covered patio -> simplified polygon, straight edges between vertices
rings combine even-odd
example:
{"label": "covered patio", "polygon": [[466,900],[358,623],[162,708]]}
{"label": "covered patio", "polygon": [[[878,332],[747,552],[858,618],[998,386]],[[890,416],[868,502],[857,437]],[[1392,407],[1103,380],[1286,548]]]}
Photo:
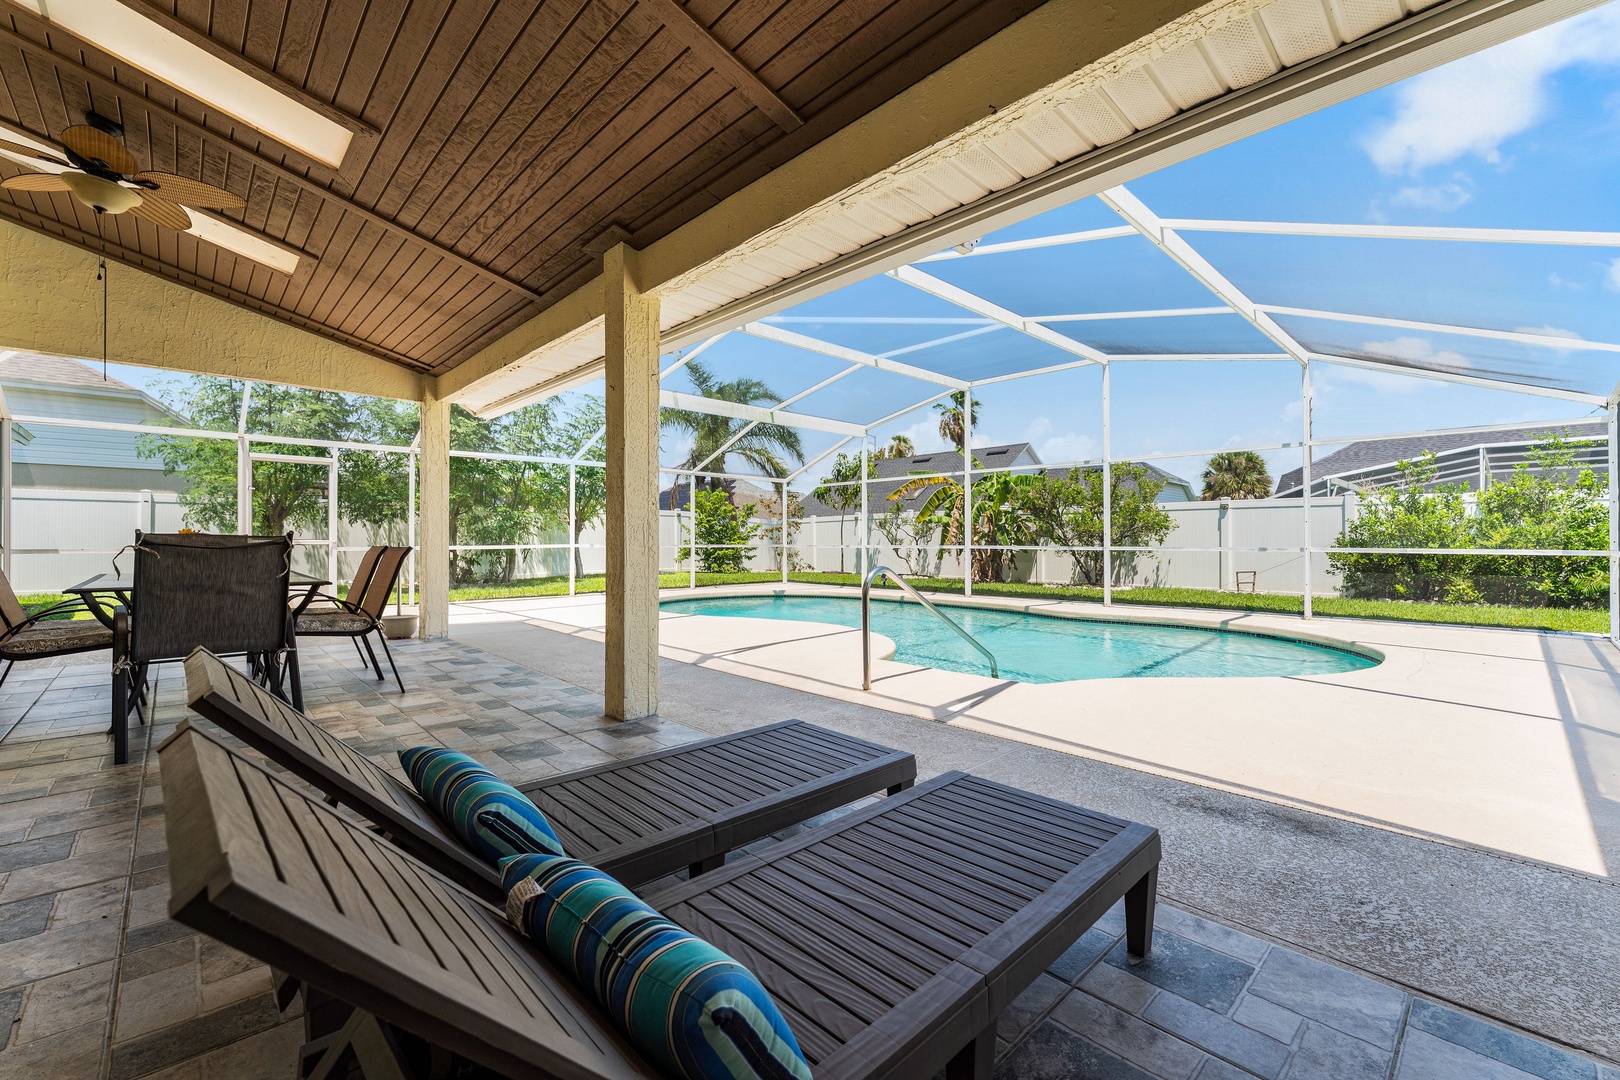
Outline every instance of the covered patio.
{"label": "covered patio", "polygon": [[[0,406],[0,566],[101,547],[18,543],[13,453],[40,429],[195,443],[236,471],[210,518],[220,532],[254,533],[256,467],[324,469],[315,547],[334,586],[349,575],[340,504],[341,461],[386,461],[374,486],[402,488],[368,526],[412,548],[395,611],[414,601],[417,638],[395,644],[399,689],[360,666],[349,642],[297,644],[303,712],[349,754],[403,784],[402,749],[458,750],[514,786],[795,719],[914,756],[920,786],[963,772],[1030,799],[1001,809],[1032,838],[1024,858],[1085,899],[1050,900],[1050,927],[1083,922],[1092,836],[1058,811],[1100,815],[1142,846],[1103,914],[1033,964],[974,946],[947,971],[966,988],[949,1052],[895,1048],[953,1080],[1445,1080],[1620,1080],[1620,822],[1612,703],[1620,699],[1620,403],[1615,336],[1259,300],[1234,282],[1272,240],[1612,250],[1620,230],[1461,228],[1175,216],[1133,186],[1172,166],[1596,8],[1601,0],[1168,0],[1126,5],[840,0],[749,5],[672,0],[345,5],[219,0],[200,8],[132,0],[17,0],[0,24],[0,362],[14,351],[213,382],[228,404],[209,420],[113,420]],[[187,763],[184,823],[159,762],[207,752],[278,799],[343,801],[191,712],[182,667],[158,663],[124,764],[113,761],[106,654],[20,662],[0,687],[0,1077],[279,1078],[337,1075],[492,1075],[392,1017],[330,1020],[333,998],[187,924],[239,881],[202,887],[187,914],[169,906],[179,870],[208,846],[263,833],[267,847],[219,866],[279,865],[269,841],[317,848]],[[792,498],[847,453],[856,473],[819,484],[854,509],[858,573],[899,556],[873,539],[871,441],[955,401],[958,435],[936,482],[960,487],[959,533],[934,543],[971,598],[984,551],[1077,580],[1095,558],[1102,615],[1063,599],[999,600],[1005,611],[1277,637],[1363,651],[1382,665],[1372,676],[1021,682],[880,658],[875,687],[860,688],[856,632],[659,613],[672,560],[699,597],[698,489],[754,482],[779,500],[769,593],[795,594]],[[1313,376],[1346,369],[1534,399],[1536,413],[1448,428],[1481,439],[1477,492],[1495,481],[1486,441],[1517,439],[1527,424],[1602,423],[1602,448],[1582,447],[1582,509],[1603,505],[1608,527],[1577,544],[1444,548],[1447,557],[1576,561],[1607,635],[1313,622],[1333,556],[1431,556],[1437,547],[1342,543],[1359,483],[1311,471],[1328,447],[1413,432],[1315,427]],[[1100,477],[1100,533],[1062,547],[976,535],[975,481],[1034,474],[975,461],[975,403],[1040,378],[1096,414],[1096,446],[1039,463],[1076,484]],[[1234,451],[1294,455],[1299,483],[1263,509],[1282,523],[1264,539],[1142,543],[1117,531],[1115,473]],[[1270,442],[1120,446],[1120,379],[1185,363],[1285,387],[1290,431]],[[534,465],[567,508],[554,538],[458,539],[454,460]],[[1131,606],[1137,555],[1213,563],[1220,592],[1275,582],[1299,608],[1245,616]],[[910,780],[637,887],[643,897],[745,872],[907,803]],[[457,559],[482,550],[559,556],[564,597],[452,601]],[[603,422],[570,443],[470,448],[468,430],[599,385]],[[381,403],[376,439],[279,432],[276,388]],[[794,470],[726,471],[726,452],[761,427],[808,435]],[[1359,327],[1462,339],[1492,363],[1365,349]],[[727,438],[676,463],[660,444],[665,409],[727,422]],[[1023,307],[997,281],[1016,262],[1033,279],[1079,282],[1084,303]],[[696,362],[792,385],[765,405],[708,392]],[[337,825],[404,864],[414,849],[346,803]],[[826,981],[850,989],[820,1038],[842,1051],[841,1018],[869,1008],[869,989],[835,969]],[[1141,304],[1100,295],[1150,260],[1160,275]],[[610,1036],[584,1058],[643,1076],[652,1068]],[[582,542],[582,473],[599,482],[600,541]],[[601,557],[602,598],[576,595],[585,549]],[[1014,919],[980,929],[981,909],[958,895],[964,926],[1001,942]],[[383,1051],[343,1056],[357,1022],[382,1033]],[[498,905],[472,891],[454,902],[506,932]],[[157,530],[149,490],[135,503],[142,529]],[[1202,248],[1235,251],[1230,277]],[[434,863],[425,890],[457,888]]]}

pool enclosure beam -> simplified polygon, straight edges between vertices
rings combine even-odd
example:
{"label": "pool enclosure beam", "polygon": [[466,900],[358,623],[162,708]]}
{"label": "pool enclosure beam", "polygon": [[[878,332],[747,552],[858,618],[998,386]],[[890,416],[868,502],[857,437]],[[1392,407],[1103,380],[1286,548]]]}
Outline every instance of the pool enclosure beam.
{"label": "pool enclosure beam", "polygon": [[635,720],[658,712],[659,484],[659,297],[641,290],[639,253],[621,243],[604,255],[603,304],[605,315],[606,501],[606,603],[604,697],[604,714],[620,720]]}
{"label": "pool enclosure beam", "polygon": [[817,353],[856,364],[913,378],[920,381],[962,389],[968,384],[963,380],[843,346],[762,323],[748,323],[741,329],[744,334]]}
{"label": "pool enclosure beam", "polygon": [[1102,352],[1059,333],[983,298],[908,265],[890,271],[889,276],[913,287],[1049,345],[1097,363],[1105,362],[1106,357]]}

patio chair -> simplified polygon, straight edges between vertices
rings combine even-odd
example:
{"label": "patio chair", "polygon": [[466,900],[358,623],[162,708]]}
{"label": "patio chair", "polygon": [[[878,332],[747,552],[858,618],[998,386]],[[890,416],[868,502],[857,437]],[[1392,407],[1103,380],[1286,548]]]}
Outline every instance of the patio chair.
{"label": "patio chair", "polygon": [[4,683],[16,662],[49,658],[111,648],[113,632],[98,620],[62,618],[80,612],[92,612],[86,599],[78,597],[30,612],[24,609],[4,574],[0,573],[0,659],[5,663],[0,672],[0,686]]}
{"label": "patio chair", "polygon": [[346,636],[355,641],[357,653],[364,643],[363,666],[367,657],[380,682],[384,677],[369,638],[375,632],[402,694],[404,687],[388,646],[381,619],[406,558],[412,547],[372,547],[363,555],[355,577],[343,599],[324,594],[316,594],[317,601],[325,601],[331,606],[301,609],[295,620],[296,634],[303,636]]}
{"label": "patio chair", "polygon": [[[900,1080],[946,1074],[949,1080],[990,1080],[999,1014],[1117,901],[1125,900],[1127,949],[1139,957],[1150,950],[1160,848],[1158,831],[955,771],[647,899],[667,917],[743,962],[772,995],[819,1080]],[[492,907],[188,723],[159,750],[166,807],[172,918],[268,963],[353,1008],[337,1013],[305,1008],[309,1032],[302,1075],[344,1075],[351,1060],[367,1078],[451,1075],[469,1063],[511,1078],[656,1077],[598,1009]]]}
{"label": "patio chair", "polygon": [[[721,865],[727,852],[877,792],[897,793],[911,786],[916,776],[915,756],[799,721],[787,721],[545,778],[519,787],[544,812],[569,854],[588,861],[632,886],[686,868],[697,875]],[[185,661],[190,708],[385,832],[394,843],[480,897],[499,903],[502,897],[498,873],[444,828],[411,787],[202,648]]]}
{"label": "patio chair", "polygon": [[137,531],[133,550],[133,612],[121,606],[114,609],[112,703],[115,762],[126,762],[128,716],[138,706],[151,664],[184,660],[196,647],[207,647],[217,654],[245,656],[260,680],[281,694],[289,683],[294,704],[301,704],[302,694],[288,602],[291,535],[268,537],[203,534],[156,534]]}

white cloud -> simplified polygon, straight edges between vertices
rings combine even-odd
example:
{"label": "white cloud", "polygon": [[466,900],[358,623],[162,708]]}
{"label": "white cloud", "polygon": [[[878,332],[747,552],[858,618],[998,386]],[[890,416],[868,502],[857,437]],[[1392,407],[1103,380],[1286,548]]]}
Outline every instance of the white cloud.
{"label": "white cloud", "polygon": [[1050,464],[1064,464],[1091,460],[1099,456],[1097,445],[1091,437],[1085,435],[1071,433],[1051,437],[1035,444],[1036,453],[1042,462]]}
{"label": "white cloud", "polygon": [[1435,185],[1403,187],[1387,200],[1392,205],[1415,209],[1449,212],[1459,209],[1471,200],[1473,194],[1463,182],[1451,181]]}
{"label": "white cloud", "polygon": [[1616,258],[1611,263],[1604,277],[1604,287],[1612,291],[1620,292],[1620,258]]}
{"label": "white cloud", "polygon": [[1514,328],[1516,333],[1530,334],[1567,339],[1573,341],[1585,341],[1584,337],[1578,332],[1565,328],[1557,327],[1550,325],[1540,326],[1522,326]]}
{"label": "white cloud", "polygon": [[1557,272],[1553,272],[1548,275],[1548,285],[1555,289],[1567,289],[1573,291],[1583,291],[1586,287],[1585,283],[1566,278]]}
{"label": "white cloud", "polygon": [[1462,354],[1449,350],[1437,350],[1429,339],[1415,336],[1404,336],[1390,340],[1366,342],[1362,348],[1365,352],[1426,365],[1456,368],[1467,368],[1472,366],[1471,361]]}
{"label": "white cloud", "polygon": [[1560,70],[1581,63],[1609,63],[1620,59],[1620,6],[1610,5],[1464,58],[1404,83],[1398,90],[1395,114],[1364,138],[1363,147],[1380,170],[1387,174],[1412,173],[1471,154],[1493,164],[1500,161],[1502,143],[1543,120],[1549,107],[1551,77]]}

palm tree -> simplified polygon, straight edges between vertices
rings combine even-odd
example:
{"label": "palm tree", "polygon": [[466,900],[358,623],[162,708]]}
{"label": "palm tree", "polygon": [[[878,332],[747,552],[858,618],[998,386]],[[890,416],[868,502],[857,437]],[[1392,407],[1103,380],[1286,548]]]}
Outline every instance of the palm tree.
{"label": "palm tree", "polygon": [[[940,436],[959,450],[963,449],[964,441],[963,412],[965,391],[957,391],[945,402],[935,403],[934,408],[940,415],[938,428]],[[974,400],[971,415],[971,424],[976,429],[979,422],[979,402]]]}
{"label": "palm tree", "polygon": [[[788,473],[787,460],[802,464],[803,454],[799,433],[790,427],[768,423],[749,423],[735,418],[677,409],[662,409],[661,426],[692,436],[693,447],[679,468],[726,472],[730,457],[739,457],[764,475],[780,477]],[[744,405],[775,405],[781,396],[758,379],[738,378],[720,383],[703,364],[693,360],[685,369],[697,393],[703,397]],[[709,490],[730,486],[710,478],[698,478],[698,486]]]}
{"label": "palm tree", "polygon": [[877,450],[872,456],[876,460],[905,458],[915,455],[915,448],[911,439],[904,434],[895,434],[888,445]]}
{"label": "palm tree", "polygon": [[1263,457],[1255,451],[1241,450],[1217,453],[1210,458],[1202,477],[1203,484],[1202,499],[1206,501],[1262,499],[1269,497],[1273,484]]}

